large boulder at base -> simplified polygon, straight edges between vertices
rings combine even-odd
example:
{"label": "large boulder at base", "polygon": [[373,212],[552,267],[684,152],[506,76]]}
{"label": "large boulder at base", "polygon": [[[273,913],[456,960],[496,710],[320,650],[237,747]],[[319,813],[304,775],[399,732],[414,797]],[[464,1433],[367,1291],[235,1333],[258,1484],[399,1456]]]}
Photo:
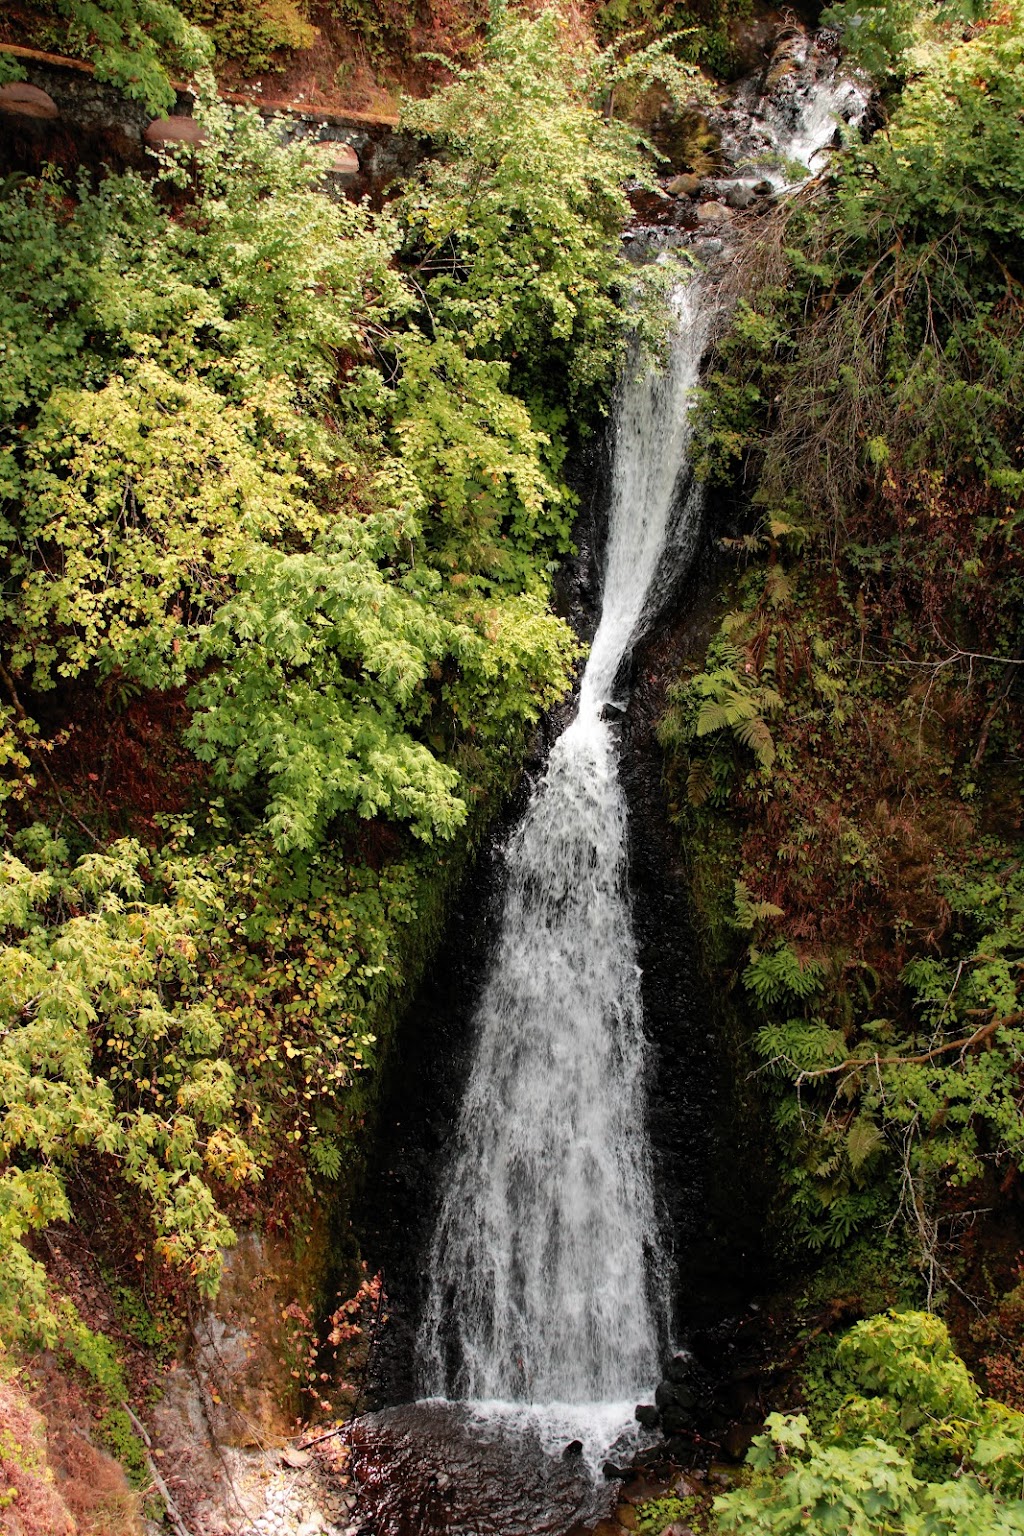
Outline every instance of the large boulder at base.
{"label": "large boulder at base", "polygon": [[59,116],[59,110],[53,99],[43,90],[26,82],[13,82],[0,87],[0,112],[9,115],[40,119],[53,119]]}
{"label": "large boulder at base", "polygon": [[191,144],[195,145],[206,141],[206,131],[195,118],[184,116],[172,116],[152,121],[145,130],[144,138],[147,145],[156,148],[175,143]]}

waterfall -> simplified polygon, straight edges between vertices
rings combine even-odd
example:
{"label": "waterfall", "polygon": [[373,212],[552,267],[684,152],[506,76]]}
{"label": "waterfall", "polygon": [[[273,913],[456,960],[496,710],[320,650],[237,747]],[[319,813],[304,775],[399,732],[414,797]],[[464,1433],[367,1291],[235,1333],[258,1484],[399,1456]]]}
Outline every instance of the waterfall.
{"label": "waterfall", "polygon": [[[700,492],[688,486],[689,400],[716,307],[714,286],[700,275],[675,289],[667,366],[627,371],[616,398],[610,513],[600,622],[581,683],[576,715],[552,749],[547,768],[505,850],[506,884],[499,939],[475,1018],[475,1052],[428,1262],[428,1295],[417,1344],[422,1384],[428,1396],[458,1399],[482,1415],[529,1422],[551,1448],[578,1436],[592,1462],[633,1420],[633,1406],[657,1380],[659,1348],[666,1342],[668,1286],[655,1217],[650,1150],[645,1128],[645,1050],[637,959],[626,880],[626,808],[618,777],[615,726],[607,718],[622,664],[639,636],[660,566],[684,559],[700,527]],[[751,124],[746,153],[769,152],[810,163],[835,132],[836,110],[848,85],[836,79],[834,61],[817,88],[793,90],[784,105]]]}
{"label": "waterfall", "polygon": [[[619,668],[642,623],[645,602],[677,513],[677,544],[696,528],[700,497],[681,495],[689,432],[687,397],[696,381],[706,333],[698,280],[676,290],[668,366],[623,381],[615,413],[613,479],[601,619],[580,688],[577,715],[553,747],[546,772],[506,850],[507,884],[500,938],[476,1017],[478,1041],[430,1258],[430,1292],[420,1340],[425,1387],[434,1395],[538,1405],[623,1405],[625,1419],[654,1378],[667,1319],[645,1121],[645,1054],[636,953],[625,881],[626,809],[617,771],[614,726],[602,717]],[[583,1434],[588,1415],[570,1412],[558,1421]]]}

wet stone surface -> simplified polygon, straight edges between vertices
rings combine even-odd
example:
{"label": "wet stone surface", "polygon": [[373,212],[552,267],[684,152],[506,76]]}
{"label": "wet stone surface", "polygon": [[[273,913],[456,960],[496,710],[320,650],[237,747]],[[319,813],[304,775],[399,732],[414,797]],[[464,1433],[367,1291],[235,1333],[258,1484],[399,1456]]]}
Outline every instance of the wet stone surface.
{"label": "wet stone surface", "polygon": [[595,1482],[578,1456],[552,1457],[529,1433],[513,1437],[505,1426],[482,1426],[455,1404],[415,1403],[369,1415],[354,1424],[351,1432],[352,1468],[357,1494],[356,1516],[360,1533],[382,1536],[563,1536],[574,1524],[586,1528],[611,1515],[621,1494],[617,1482]]}

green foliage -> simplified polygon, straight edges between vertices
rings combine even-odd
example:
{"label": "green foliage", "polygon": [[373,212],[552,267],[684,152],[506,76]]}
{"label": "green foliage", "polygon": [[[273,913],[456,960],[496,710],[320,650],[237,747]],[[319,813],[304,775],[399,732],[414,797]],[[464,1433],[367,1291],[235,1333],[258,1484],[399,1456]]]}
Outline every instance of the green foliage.
{"label": "green foliage", "polygon": [[[991,11],[965,42],[960,28],[940,33],[922,53],[920,74],[906,85],[891,132],[873,140],[857,154],[856,181],[848,187],[844,212],[849,219],[855,205],[868,217],[880,217],[890,225],[898,223],[912,239],[945,237],[955,223],[955,236],[979,257],[1004,250],[1017,256],[1024,219],[1019,207],[1024,178],[1024,154],[1013,126],[1024,104],[1024,33],[1018,8],[1012,4]],[[872,168],[874,185],[861,177],[860,166]]]}
{"label": "green foliage", "polygon": [[429,942],[431,885],[443,882],[444,865],[393,860],[378,873],[341,848],[324,846],[315,853],[282,860],[265,837],[252,836],[230,845],[216,840],[192,854],[201,922],[207,937],[209,965],[195,983],[195,1002],[214,1009],[247,1117],[249,1144],[262,1160],[295,1167],[299,1150],[309,1150],[314,1171],[329,1180],[338,1177],[350,1152],[344,1137],[360,1102],[359,1079],[376,1063],[379,1039],[413,969],[416,940]]}
{"label": "green foliage", "polygon": [[824,980],[824,966],[818,960],[803,960],[784,942],[780,942],[764,953],[751,946],[750,961],[743,975],[744,984],[762,1007],[773,1006],[785,1000],[787,1004],[805,1001],[821,991]]}
{"label": "green foliage", "polygon": [[[0,85],[22,80],[26,78],[26,72],[24,66],[17,57],[4,53],[0,53]],[[7,193],[7,186],[6,182],[0,186],[0,201]]]}
{"label": "green foliage", "polygon": [[69,1301],[61,1301],[53,1309],[49,1322],[49,1337],[62,1361],[78,1372],[100,1404],[96,1412],[98,1437],[105,1448],[123,1467],[133,1488],[148,1488],[151,1483],[146,1447],[135,1431],[124,1405],[129,1394],[124,1369],[113,1342],[105,1335],[88,1328]]}
{"label": "green foliage", "polygon": [[[776,752],[768,721],[783,705],[783,700],[775,689],[752,676],[749,668],[743,668],[743,655],[737,647],[724,643],[720,652],[721,664],[695,676],[687,686],[699,701],[692,732],[696,739],[728,732],[737,746],[748,749],[758,767],[767,775],[774,764]],[[693,803],[700,805],[716,785],[714,771],[706,759],[693,764],[688,790]],[[677,692],[673,702],[682,702],[682,695]]]}
{"label": "green foliage", "polygon": [[245,76],[285,68],[280,56],[283,52],[312,48],[316,38],[316,29],[309,23],[306,5],[300,0],[180,0],[180,9],[212,39],[218,60],[237,62]]}
{"label": "green foliage", "polygon": [[[398,236],[388,216],[320,197],[308,157],[277,144],[255,116],[209,107],[198,193],[185,220],[168,220],[145,185],[130,177],[81,194],[72,214],[42,187],[3,208],[12,274],[5,301],[18,345],[6,381],[5,493],[22,514],[8,529],[12,589],[6,610],[12,666],[37,690],[89,671],[168,689],[205,668],[191,740],[225,786],[266,790],[268,822],[281,848],[309,847],[340,812],[408,820],[420,837],[452,836],[480,773],[465,748],[503,759],[524,729],[565,686],[575,652],[566,627],[543,614],[549,557],[565,550],[573,502],[555,476],[564,451],[508,391],[506,363],[466,358],[456,338],[396,330],[390,345],[400,378],[392,387],[365,361],[368,337],[400,325],[412,302],[389,263]],[[332,409],[348,426],[331,431],[318,414]],[[472,718],[482,698],[490,705],[478,729]]]}
{"label": "green foliage", "polygon": [[737,854],[720,879],[749,942],[740,970],[751,1008],[752,1050],[772,1106],[793,1238],[816,1252],[903,1217],[933,1295],[947,1265],[938,1221],[959,1188],[986,1181],[986,1197],[1020,1167],[1018,849],[993,769],[1019,751],[1018,679],[1024,605],[1020,451],[1024,371],[1020,318],[1021,19],[1015,6],[992,8],[968,31],[935,13],[914,20],[913,72],[884,132],[848,150],[832,181],[795,200],[763,231],[747,300],[720,346],[699,405],[699,469],[713,484],[751,489],[752,529],[727,545],[749,564],[701,668],[674,684],[660,736],[671,757],[681,816],[701,841],[713,819],[733,818]]}
{"label": "green foliage", "polygon": [[[791,1174],[795,1202],[813,1214],[817,1202],[826,1209],[806,1234],[812,1247],[847,1236],[835,1218],[845,1208],[857,1226],[874,1219],[886,1177],[900,1176],[906,1212],[926,1245],[929,1240],[926,1216],[950,1185],[971,1183],[989,1168],[1017,1167],[1024,1153],[1019,1106],[1019,1065],[1024,1048],[1019,964],[1024,951],[1024,890],[1018,870],[982,865],[969,875],[943,883],[947,899],[958,918],[956,938],[948,944],[946,958],[918,957],[906,964],[901,977],[909,992],[910,1018],[902,1030],[887,1020],[866,1020],[857,1044],[813,1013],[813,997],[804,1016],[762,1026],[756,1037],[757,1053],[776,1077],[791,1084],[798,1097],[781,1101],[776,1122],[804,1153]],[[744,978],[764,1012],[801,995],[789,981],[778,987],[776,956],[787,954],[785,948],[751,963]],[[925,1249],[924,1262],[934,1263],[934,1253]]]}
{"label": "green foliage", "polygon": [[667,35],[674,53],[684,60],[697,62],[718,75],[731,76],[736,63],[733,33],[736,23],[745,20],[751,13],[751,0],[668,0],[602,0],[594,16],[599,30],[607,38],[625,34],[625,40],[663,38]]}
{"label": "green foliage", "polygon": [[915,37],[915,26],[922,10],[918,0],[840,0],[826,8],[822,17],[824,24],[839,29],[846,50],[857,63],[877,80],[885,80],[887,76],[905,73]]}
{"label": "green foliage", "polygon": [[371,59],[378,64],[408,57],[417,16],[416,0],[330,0],[330,10],[349,29],[359,37]]}
{"label": "green foliage", "polygon": [[876,1536],[899,1532],[904,1536],[1008,1536],[1024,1530],[1024,1501],[1020,1498],[1024,1461],[1024,1416],[982,1397],[961,1360],[954,1354],[944,1325],[930,1314],[910,1312],[873,1317],[856,1325],[838,1346],[837,1359],[846,1397],[817,1437],[811,1433],[806,1415],[770,1414],[767,1433],[755,1440],[747,1462],[753,1471],[749,1485],[719,1497],[714,1504],[719,1528],[724,1533],[778,1532],[782,1536],[808,1530]]}
{"label": "green foliage", "polygon": [[511,378],[518,390],[542,394],[553,370],[566,376],[571,400],[607,390],[624,350],[624,322],[615,291],[619,279],[614,241],[629,212],[621,183],[641,173],[633,133],[598,110],[609,61],[593,50],[568,41],[560,14],[549,8],[533,21],[509,10],[491,28],[485,58],[474,71],[456,71],[453,83],[427,100],[403,105],[403,125],[445,145],[447,154],[428,163],[421,184],[406,195],[401,211],[411,233],[410,251],[436,321],[461,336],[472,355],[515,359]]}
{"label": "green foliage", "polygon": [[1017,127],[1024,91],[1024,31],[1015,5],[995,10],[966,37],[953,28],[932,31],[886,132],[848,150],[835,197],[823,190],[788,213],[768,243],[763,285],[743,309],[705,392],[701,433],[705,470],[728,476],[730,459],[757,463],[757,500],[769,517],[829,528],[834,555],[836,533],[849,532],[851,544],[867,544],[856,509],[866,486],[889,501],[903,537],[884,552],[901,563],[907,558],[948,560],[953,525],[935,526],[959,501],[964,533],[976,546],[955,577],[957,603],[984,602],[986,571],[1018,539],[1019,442],[1024,354],[1020,338],[1020,206],[1024,164]]}
{"label": "green foliage", "polygon": [[223,1246],[232,1240],[230,1228],[217,1208],[211,1182],[238,1185],[259,1175],[236,1117],[234,1073],[221,1056],[223,1029],[211,1008],[184,1000],[197,964],[196,918],[170,870],[164,902],[144,900],[146,854],[129,841],[70,863],[64,845],[37,825],[15,840],[20,853],[3,857],[0,917],[5,941],[0,957],[0,1000],[5,1026],[0,1045],[0,1242],[4,1257],[0,1310],[7,1335],[52,1340],[55,1325],[41,1268],[20,1244],[26,1234],[70,1214],[65,1178],[74,1161],[89,1151],[115,1162],[126,1185],[137,1191],[153,1223],[158,1248],[169,1262],[185,1267],[207,1293],[216,1288]]}
{"label": "green foliage", "polygon": [[53,41],[62,51],[93,63],[97,79],[111,83],[153,113],[172,107],[176,95],[170,79],[183,73],[191,76],[210,60],[210,43],[201,31],[185,19],[174,0],[37,0],[38,9],[52,19]]}
{"label": "green foliage", "polygon": [[[271,1172],[275,1199],[351,1176],[354,1140],[372,1093],[372,1072],[407,986],[425,962],[447,890],[487,809],[515,777],[530,725],[567,688],[579,650],[567,625],[547,612],[551,573],[569,545],[576,500],[563,482],[568,399],[584,390],[595,415],[625,348],[617,237],[626,206],[619,182],[638,167],[632,135],[598,111],[610,61],[573,53],[560,21],[498,18],[483,68],[411,112],[446,145],[416,190],[384,212],[323,196],[315,157],[249,111],[231,111],[205,85],[203,144],[163,155],[155,181],[128,174],[70,186],[55,173],[7,187],[1,200],[0,605],[4,862],[0,868],[0,1331],[24,1342],[54,1344],[65,1324],[25,1238],[72,1213],[72,1189],[102,1176],[140,1242],[212,1294],[235,1216],[253,1219],[252,1186]],[[110,719],[102,779],[123,746],[117,702],[178,722],[174,752],[196,754],[188,786],[148,784],[141,823],[153,847],[124,838],[105,845],[82,798],[71,732]],[[108,1433],[122,1446],[118,1397]]]}
{"label": "green foliage", "polygon": [[822,12],[822,23],[840,32],[848,56],[881,83],[891,76],[902,79],[918,65],[915,49],[924,34],[958,32],[981,19],[985,12],[984,0],[943,0],[931,6],[922,6],[919,0],[838,0]]}
{"label": "green foliage", "polygon": [[637,1516],[636,1529],[640,1536],[659,1536],[666,1527],[683,1518],[686,1512],[686,1502],[672,1494],[664,1497],[645,1501],[637,1506]]}

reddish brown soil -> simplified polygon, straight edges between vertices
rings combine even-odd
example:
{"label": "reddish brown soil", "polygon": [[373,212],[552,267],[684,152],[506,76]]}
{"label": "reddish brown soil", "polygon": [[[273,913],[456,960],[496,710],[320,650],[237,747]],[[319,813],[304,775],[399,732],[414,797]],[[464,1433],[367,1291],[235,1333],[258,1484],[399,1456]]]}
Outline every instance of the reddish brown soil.
{"label": "reddish brown soil", "polygon": [[[439,55],[465,61],[478,49],[488,8],[481,0],[434,0],[422,8],[410,31],[393,48],[374,54],[362,37],[339,21],[329,3],[311,7],[311,19],[318,33],[312,48],[280,51],[273,68],[248,79],[230,60],[219,69],[219,80],[226,97],[281,110],[305,110],[395,122],[401,94],[418,96],[449,77],[443,65],[422,55]],[[0,42],[43,51],[55,59],[66,55],[58,26],[24,0],[13,0],[0,17]]]}

